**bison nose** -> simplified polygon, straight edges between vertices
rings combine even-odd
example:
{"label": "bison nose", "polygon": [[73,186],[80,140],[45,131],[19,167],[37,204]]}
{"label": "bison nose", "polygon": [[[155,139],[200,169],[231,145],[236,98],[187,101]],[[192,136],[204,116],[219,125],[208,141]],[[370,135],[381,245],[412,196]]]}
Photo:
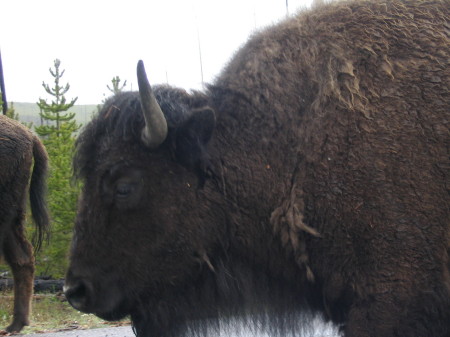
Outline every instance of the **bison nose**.
{"label": "bison nose", "polygon": [[86,312],[90,312],[90,307],[92,306],[91,301],[92,301],[93,289],[92,285],[86,280],[78,280],[76,281],[72,281],[64,285],[64,292],[67,299],[72,306],[76,309],[80,311]]}

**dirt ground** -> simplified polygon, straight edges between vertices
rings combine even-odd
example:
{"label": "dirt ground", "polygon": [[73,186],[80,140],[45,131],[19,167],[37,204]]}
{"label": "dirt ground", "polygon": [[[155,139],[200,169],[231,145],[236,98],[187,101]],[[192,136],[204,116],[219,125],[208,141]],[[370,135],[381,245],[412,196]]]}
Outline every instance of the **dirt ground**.
{"label": "dirt ground", "polygon": [[40,337],[136,337],[132,331],[131,327],[127,326],[125,327],[105,328],[85,330],[73,330],[60,332],[39,334],[15,335],[13,336]]}

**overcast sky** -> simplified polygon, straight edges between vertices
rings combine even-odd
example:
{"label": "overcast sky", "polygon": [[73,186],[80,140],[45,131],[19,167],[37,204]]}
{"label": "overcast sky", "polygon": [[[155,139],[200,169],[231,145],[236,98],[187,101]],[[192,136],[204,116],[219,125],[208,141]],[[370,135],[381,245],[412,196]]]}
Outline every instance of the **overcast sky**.
{"label": "overcast sky", "polygon": [[[66,70],[61,83],[69,83],[71,87],[65,98],[70,99],[78,96],[78,104],[99,104],[109,92],[106,86],[115,75],[128,82],[126,88],[136,90],[135,70],[138,59],[144,60],[149,78],[152,84],[165,82],[186,88],[202,88],[198,40],[200,41],[204,82],[212,81],[233,54],[254,30],[278,21],[286,16],[286,0],[124,0],[80,0],[76,1],[58,0],[3,0],[1,4],[0,33],[0,47],[2,55],[7,98],[9,102],[36,102],[39,98],[50,99],[41,85],[43,81],[53,86],[53,79],[48,71],[57,57],[61,60],[61,68]],[[311,0],[288,0],[288,10],[290,14],[310,5]]]}

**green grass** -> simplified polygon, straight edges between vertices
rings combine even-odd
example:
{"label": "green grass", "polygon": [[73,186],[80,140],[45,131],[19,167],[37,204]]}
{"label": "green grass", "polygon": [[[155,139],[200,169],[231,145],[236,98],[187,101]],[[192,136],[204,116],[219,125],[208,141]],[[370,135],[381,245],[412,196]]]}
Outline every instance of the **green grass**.
{"label": "green grass", "polygon": [[[62,295],[46,294],[38,294],[33,297],[32,304],[32,313],[30,319],[31,323],[20,332],[24,334],[37,333],[71,329],[84,329],[104,327],[106,325],[113,326],[126,325],[130,323],[129,321],[113,322],[107,322],[100,319],[94,315],[81,313],[71,307]],[[0,292],[0,330],[3,329],[11,323],[12,319],[13,301],[13,297],[11,292]]]}

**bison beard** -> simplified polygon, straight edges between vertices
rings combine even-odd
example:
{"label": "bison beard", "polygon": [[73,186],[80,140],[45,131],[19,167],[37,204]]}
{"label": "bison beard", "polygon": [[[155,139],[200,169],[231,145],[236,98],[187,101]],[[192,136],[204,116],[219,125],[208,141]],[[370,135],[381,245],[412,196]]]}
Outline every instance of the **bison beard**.
{"label": "bison beard", "polygon": [[75,228],[66,283],[66,296],[75,308],[111,319],[131,315],[138,336],[206,336],[223,329],[224,322],[236,322],[267,331],[271,336],[302,335],[316,313],[338,325],[345,337],[448,337],[450,333],[450,223],[449,53],[448,1],[342,1],[308,10],[254,35],[236,54],[214,82],[203,92],[189,92],[168,86],[150,86],[142,62],[138,64],[139,93],[125,93],[112,97],[78,138],[74,166],[76,175],[84,181]]}
{"label": "bison beard", "polygon": [[[203,273],[195,282],[180,289],[167,289],[163,296],[163,304],[160,299],[140,298],[140,305],[135,308],[131,315],[134,330],[138,336],[165,336],[169,337],[196,336],[235,335],[237,327],[244,327],[256,333],[264,332],[271,336],[308,336],[313,334],[313,328],[312,323],[314,316],[306,304],[305,297],[305,290],[296,287],[275,275],[271,275],[264,270],[254,270],[236,260],[230,265],[225,265],[222,260],[210,262],[216,266],[214,272],[208,269],[204,269]],[[299,310],[303,306],[305,311]]]}

